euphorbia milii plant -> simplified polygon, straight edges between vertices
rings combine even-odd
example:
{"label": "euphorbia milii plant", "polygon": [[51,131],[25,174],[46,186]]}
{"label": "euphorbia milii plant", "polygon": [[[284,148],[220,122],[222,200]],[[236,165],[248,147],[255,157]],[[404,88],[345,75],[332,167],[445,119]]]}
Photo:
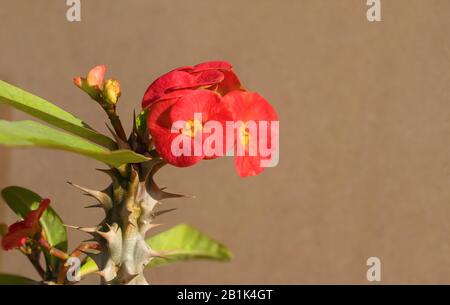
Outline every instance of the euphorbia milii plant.
{"label": "euphorbia milii plant", "polygon": [[[103,64],[92,68],[85,77],[74,77],[74,84],[100,105],[109,119],[112,138],[98,132],[80,119],[45,100],[0,80],[0,101],[43,121],[48,125],[32,121],[0,121],[0,145],[15,147],[40,147],[63,150],[83,155],[104,163],[107,167],[98,171],[110,176],[111,184],[102,190],[95,190],[73,183],[68,183],[94,199],[96,204],[88,206],[104,209],[105,217],[92,227],[82,227],[65,224],[50,205],[50,200],[22,187],[12,186],[3,189],[2,195],[6,203],[19,217],[18,221],[10,225],[0,224],[2,250],[20,251],[27,257],[41,279],[33,280],[14,275],[0,274],[0,284],[13,280],[14,283],[73,284],[90,275],[99,275],[102,284],[147,284],[144,269],[168,263],[197,259],[228,261],[232,255],[225,246],[188,225],[182,224],[158,234],[152,234],[152,229],[160,225],[154,222],[159,216],[174,209],[160,209],[162,201],[169,198],[179,198],[185,196],[168,192],[156,185],[155,176],[165,165],[184,167],[224,156],[234,156],[237,173],[242,177],[254,176],[277,163],[278,150],[278,118],[273,108],[262,96],[244,87],[228,62],[214,61],[175,69],[156,79],[145,92],[138,115],[134,114],[132,130],[127,133],[116,111],[121,94],[121,86],[118,80],[112,78],[106,79],[106,68]],[[69,251],[66,228],[79,230],[88,234],[87,239]]]}

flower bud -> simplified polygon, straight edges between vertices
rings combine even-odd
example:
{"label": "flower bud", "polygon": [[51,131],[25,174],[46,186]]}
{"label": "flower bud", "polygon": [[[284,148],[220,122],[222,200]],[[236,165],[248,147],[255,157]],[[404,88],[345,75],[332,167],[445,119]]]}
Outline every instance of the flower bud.
{"label": "flower bud", "polygon": [[118,81],[114,79],[110,79],[105,83],[104,92],[104,96],[106,101],[110,104],[115,105],[118,101],[118,100],[121,95],[121,89],[119,81]]}
{"label": "flower bud", "polygon": [[82,89],[83,85],[83,81],[81,77],[75,77],[73,80],[74,84],[81,89]]}
{"label": "flower bud", "polygon": [[92,68],[88,73],[87,78],[79,77],[75,77],[73,80],[74,84],[85,92],[93,99],[97,101],[101,98],[101,94],[104,86],[103,85],[106,69],[105,65],[99,65]]}
{"label": "flower bud", "polygon": [[97,89],[102,90],[103,88],[103,83],[105,76],[106,70],[106,66],[104,65],[100,65],[96,66],[90,70],[87,76],[87,82],[88,86]]}

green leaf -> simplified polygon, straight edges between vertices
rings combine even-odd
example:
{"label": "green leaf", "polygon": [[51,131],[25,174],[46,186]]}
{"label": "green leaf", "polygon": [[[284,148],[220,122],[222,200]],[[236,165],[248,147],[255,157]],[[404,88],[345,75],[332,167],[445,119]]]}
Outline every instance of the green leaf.
{"label": "green leaf", "polygon": [[[9,207],[22,219],[31,211],[37,209],[42,199],[39,195],[27,189],[16,186],[11,186],[2,190],[1,195]],[[67,253],[68,246],[67,239],[67,233],[62,221],[58,214],[50,207],[48,207],[41,218],[40,221],[41,226],[50,245]],[[59,260],[48,253],[48,251],[45,251],[47,260],[55,271],[58,268]]]}
{"label": "green leaf", "polygon": [[116,148],[116,143],[108,137],[97,132],[80,119],[49,102],[41,98],[12,85],[0,80],[0,101],[32,116],[40,119],[50,124],[86,139],[111,149]]}
{"label": "green leaf", "polygon": [[35,281],[21,276],[8,274],[0,274],[0,285],[35,285],[39,283]]}
{"label": "green leaf", "polygon": [[[180,224],[166,231],[147,239],[147,243],[157,252],[162,252],[165,258],[155,258],[146,266],[150,268],[171,263],[185,261],[205,259],[203,260],[226,261],[231,260],[232,254],[225,246],[199,231],[191,226],[184,224]],[[83,276],[96,272],[98,269],[95,263],[91,258],[87,258],[80,268],[80,275]]]}
{"label": "green leaf", "polygon": [[80,268],[79,274],[82,278],[86,276],[87,275],[94,273],[98,271],[98,268],[94,260],[89,257],[86,257],[82,264]]}
{"label": "green leaf", "polygon": [[32,121],[20,121],[12,122],[0,120],[0,145],[15,147],[37,147],[57,149],[77,153],[106,163],[113,166],[118,167],[123,164],[128,163],[138,163],[147,161],[150,159],[130,150],[119,150],[111,151],[101,146],[74,135],[68,134],[39,123]]}
{"label": "green leaf", "polygon": [[148,109],[144,109],[136,118],[136,126],[141,135],[145,134],[145,132],[147,128],[147,119]]}
{"label": "green leaf", "polygon": [[184,224],[180,224],[166,231],[152,237],[147,240],[147,242],[156,252],[163,252],[163,255],[167,258],[156,258],[152,260],[148,266],[153,267],[175,262],[202,259],[221,261],[228,261],[232,259],[232,254],[225,246],[199,231],[191,226]]}

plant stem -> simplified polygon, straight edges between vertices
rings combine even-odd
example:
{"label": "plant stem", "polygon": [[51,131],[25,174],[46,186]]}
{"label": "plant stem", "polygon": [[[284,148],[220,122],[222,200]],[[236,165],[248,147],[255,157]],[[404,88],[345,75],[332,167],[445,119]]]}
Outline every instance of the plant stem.
{"label": "plant stem", "polygon": [[49,251],[50,255],[51,255],[64,261],[68,259],[69,257],[70,256],[66,253],[58,249],[53,247],[42,237],[39,240],[39,244],[47,250]]}
{"label": "plant stem", "polygon": [[26,255],[29,260],[35,269],[38,273],[41,278],[45,281],[46,279],[46,273],[44,269],[42,267],[39,262],[39,254],[35,252],[34,253],[28,254]]}
{"label": "plant stem", "polygon": [[104,108],[113,127],[118,137],[125,142],[127,142],[127,138],[119,116],[117,115],[115,106],[113,107]]}

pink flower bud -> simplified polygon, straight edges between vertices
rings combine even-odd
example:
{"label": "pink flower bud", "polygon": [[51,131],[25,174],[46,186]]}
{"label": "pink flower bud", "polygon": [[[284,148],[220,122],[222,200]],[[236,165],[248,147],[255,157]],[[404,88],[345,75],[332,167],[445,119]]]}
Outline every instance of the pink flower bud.
{"label": "pink flower bud", "polygon": [[99,65],[97,66],[96,66],[90,70],[87,76],[87,83],[89,87],[94,87],[94,88],[102,90],[103,88],[103,83],[105,76],[106,70],[106,66],[104,65]]}

